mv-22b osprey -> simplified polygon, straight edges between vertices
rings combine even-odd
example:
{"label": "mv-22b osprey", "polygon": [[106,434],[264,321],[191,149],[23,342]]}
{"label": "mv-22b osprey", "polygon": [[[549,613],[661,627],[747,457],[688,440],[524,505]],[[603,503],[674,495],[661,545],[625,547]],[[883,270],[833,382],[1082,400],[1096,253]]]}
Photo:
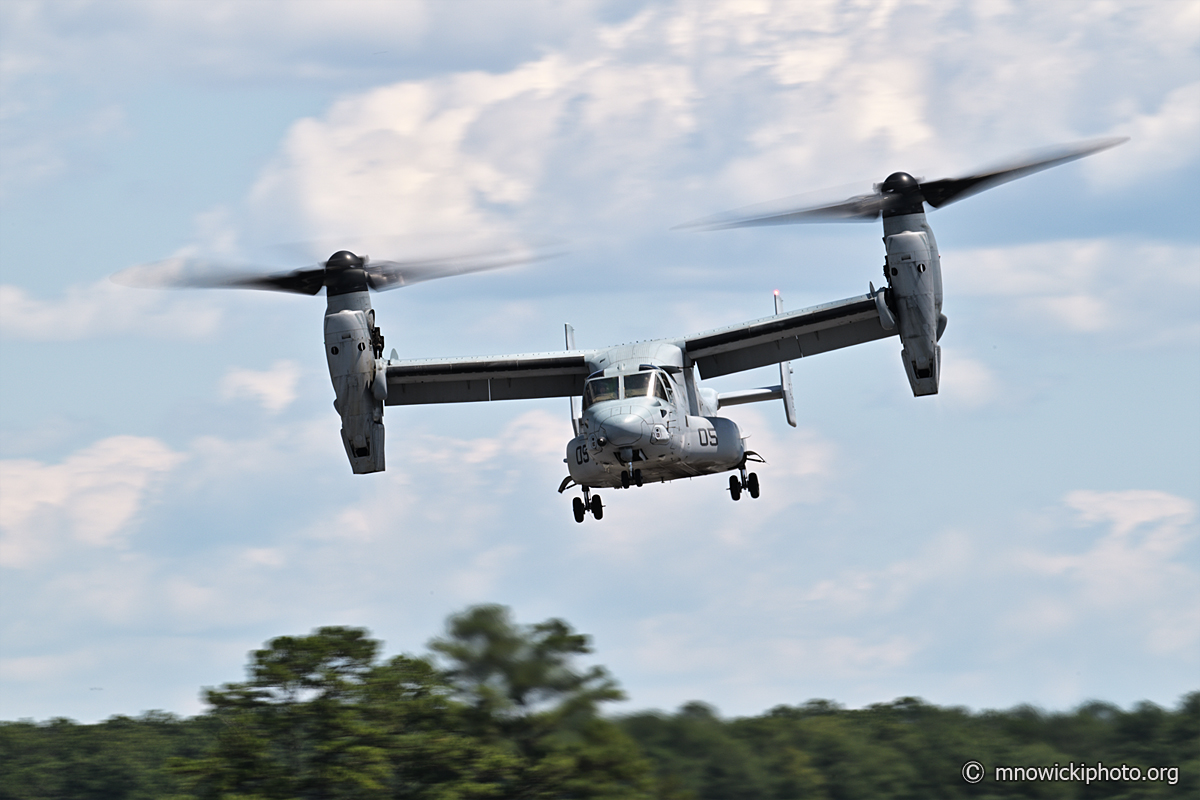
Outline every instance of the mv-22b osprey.
{"label": "mv-22b osprey", "polygon": [[[763,460],[744,446],[742,433],[733,421],[719,415],[721,407],[782,398],[788,423],[796,426],[790,364],[792,360],[893,336],[900,337],[902,363],[915,396],[937,394],[941,375],[939,341],[945,329],[939,252],[923,204],[937,208],[996,185],[1112,147],[1125,139],[1104,139],[1066,146],[961,178],[924,182],[904,172],[893,173],[870,193],[819,207],[755,207],[682,226],[708,229],[821,221],[871,221],[882,217],[886,250],[885,286],[856,297],[784,313],[777,292],[772,316],[692,335],[595,349],[576,349],[571,325],[566,326],[566,350],[558,352],[494,356],[400,360],[394,351],[383,359],[384,342],[368,294],[434,278],[492,268],[516,261],[505,255],[414,262],[375,262],[343,250],[316,267],[280,274],[214,274],[178,260],[117,275],[118,282],[136,285],[230,286],[313,294],[326,289],[325,347],[346,454],[356,475],[385,470],[383,406],[569,397],[574,435],[565,448],[568,473],[558,492],[577,485],[583,492],[572,501],[575,521],[602,518],[604,505],[594,491],[733,471],[728,484],[732,498],[759,497],[759,480],[746,464]],[[776,364],[780,365],[779,385],[725,393],[699,386],[695,377],[711,378]]]}

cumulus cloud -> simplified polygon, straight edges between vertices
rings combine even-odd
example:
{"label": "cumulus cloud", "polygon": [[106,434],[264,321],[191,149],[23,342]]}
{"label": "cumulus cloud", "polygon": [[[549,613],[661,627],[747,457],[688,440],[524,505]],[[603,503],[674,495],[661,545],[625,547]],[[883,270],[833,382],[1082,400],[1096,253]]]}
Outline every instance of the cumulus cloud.
{"label": "cumulus cloud", "polygon": [[0,174],[0,192],[7,196],[52,177],[67,177],[94,166],[97,145],[129,132],[121,124],[126,109],[109,99],[114,86],[133,87],[135,92],[164,79],[179,87],[304,87],[305,91],[385,83],[398,73],[427,74],[448,60],[465,60],[482,68],[508,64],[539,49],[537,42],[565,40],[588,28],[593,13],[606,2],[533,0],[522,5],[524,13],[512,14],[508,4],[481,3],[465,16],[455,6],[424,0],[390,3],[373,0],[294,0],[283,15],[271,4],[227,2],[193,3],[85,0],[66,6],[27,0],[13,0],[0,6],[0,112],[5,122],[0,140],[5,156]]}
{"label": "cumulus cloud", "polygon": [[1093,333],[1119,333],[1142,345],[1195,341],[1200,330],[1192,310],[1200,292],[1200,275],[1194,267],[1200,260],[1200,246],[1109,238],[1086,240],[1069,240],[957,251],[944,264],[956,294],[987,297],[994,314],[1015,317],[1046,332]]}
{"label": "cumulus cloud", "polygon": [[1103,492],[1080,490],[1066,495],[1065,504],[1077,513],[1079,523],[1089,528],[1108,527],[1085,548],[1071,552],[1051,541],[1037,549],[1026,549],[1013,554],[1014,568],[1039,577],[1034,595],[1020,608],[1044,635],[1096,622],[1096,617],[1105,617],[1109,631],[1123,625],[1123,637],[1144,643],[1152,652],[1181,654],[1192,653],[1200,638],[1200,575],[1184,556],[1185,547],[1196,537],[1196,505],[1192,501],[1165,492],[1148,490]]}
{"label": "cumulus cloud", "polygon": [[1087,165],[1088,172],[1101,187],[1125,186],[1176,171],[1195,163],[1200,152],[1196,144],[1200,139],[1200,81],[1172,90],[1163,100],[1161,106],[1152,113],[1136,115],[1119,130],[1132,138],[1127,151],[1120,159],[1099,159]]}
{"label": "cumulus cloud", "polygon": [[123,547],[133,532],[134,522],[154,483],[181,462],[182,456],[155,439],[127,436],[107,438],[66,458],[60,465],[26,460],[0,460],[0,531],[0,566],[28,567],[73,544],[89,547]]}
{"label": "cumulus cloud", "polygon": [[1075,491],[1064,498],[1067,505],[1078,512],[1081,522],[1088,525],[1107,524],[1110,530],[1102,536],[1084,553],[1056,555],[1030,555],[1022,561],[1030,569],[1048,575],[1068,575],[1085,585],[1089,602],[1107,605],[1120,605],[1154,592],[1180,565],[1170,564],[1196,531],[1188,529],[1196,516],[1195,504],[1186,499],[1158,491],[1133,491],[1111,492]]}
{"label": "cumulus cloud", "polygon": [[89,285],[71,285],[66,288],[63,296],[49,300],[33,297],[23,288],[13,285],[0,285],[0,332],[10,339],[46,341],[69,341],[135,332],[149,335],[188,338],[203,337],[215,330],[221,319],[220,309],[195,297],[169,296],[159,292],[134,290],[103,280]]}
{"label": "cumulus cloud", "polygon": [[942,377],[938,394],[950,405],[971,409],[986,405],[997,398],[1001,394],[1003,386],[998,376],[982,361],[971,357],[956,348],[943,345],[942,352]]}
{"label": "cumulus cloud", "polygon": [[[947,690],[937,676],[953,674],[956,684],[1010,665],[1039,663],[1039,679],[1022,681],[1024,697],[1055,703],[1077,702],[1100,673],[1094,669],[1080,680],[1077,663],[1064,653],[1089,653],[1088,658],[1109,658],[1113,642],[1121,642],[1123,664],[1147,663],[1164,657],[1193,662],[1200,633],[1200,580],[1186,549],[1196,537],[1196,504],[1163,491],[1075,491],[1062,500],[1074,517],[1046,529],[1006,517],[998,530],[948,531],[929,538],[917,553],[874,567],[842,569],[827,577],[801,577],[785,569],[755,569],[737,586],[709,577],[703,614],[659,613],[643,617],[634,629],[628,657],[644,672],[643,682],[657,685],[653,691],[658,703],[678,703],[713,670],[767,703],[786,697],[803,697],[835,685],[844,701],[871,685],[876,692],[920,691],[934,697]],[[1075,541],[1082,527],[1090,534],[1082,545]]]}
{"label": "cumulus cloud", "polygon": [[296,388],[300,373],[299,365],[294,361],[282,360],[274,363],[270,369],[263,371],[258,371],[241,368],[231,368],[221,380],[220,388],[223,399],[230,399],[248,397],[258,401],[263,408],[272,413],[277,413],[291,404],[296,399]]}
{"label": "cumulus cloud", "polygon": [[423,82],[407,82],[350,97],[336,104],[323,119],[306,119],[293,126],[278,161],[262,176],[251,196],[252,205],[275,214],[291,209],[317,236],[398,231],[414,237],[496,237],[505,231],[504,209],[545,202],[544,185],[557,160],[568,157],[562,144],[585,136],[591,143],[589,157],[573,166],[591,171],[590,182],[620,175],[606,168],[621,163],[627,172],[652,159],[663,145],[690,130],[694,124],[685,107],[692,83],[679,65],[623,65],[604,58],[575,63],[556,53],[505,74],[465,73]]}
{"label": "cumulus cloud", "polygon": [[[1081,13],[1073,7],[1018,4],[1001,11],[939,5],[863,7],[832,2],[806,4],[803,14],[765,2],[650,5],[621,23],[597,27],[594,37],[500,72],[467,72],[403,82],[347,96],[322,117],[295,123],[280,156],[255,187],[251,203],[264,216],[297,216],[322,231],[396,231],[412,233],[490,231],[517,223],[539,232],[612,224],[643,231],[689,218],[681,207],[712,212],[712,203],[739,205],[855,177],[876,181],[900,163],[942,169],[975,167],[1019,149],[1113,131],[1130,118],[1107,94],[1102,114],[1089,102],[1115,69],[1113,60],[1096,61],[1084,51],[1093,36],[1134,56],[1158,52],[1151,27],[1144,37],[1128,36],[1131,18],[1171,16],[1159,3],[1116,14]],[[1192,88],[1170,89],[1170,71],[1151,77],[1169,92],[1159,113],[1133,126],[1155,131],[1146,147],[1170,146],[1170,164],[1180,164],[1197,154],[1189,115]],[[1184,49],[1172,56],[1181,68],[1191,58]],[[1134,87],[1117,84],[1121,98]]]}
{"label": "cumulus cloud", "polygon": [[[79,2],[70,8],[48,5],[31,0],[17,0],[5,4],[6,78],[10,85],[40,74],[82,72],[98,58],[127,80],[146,56],[180,76],[202,70],[226,78],[295,76],[318,80],[368,66],[370,49],[411,46],[423,33],[427,5],[420,2],[395,4],[353,0],[334,5],[320,0],[297,0],[283,16],[261,5],[231,2],[193,3],[143,3],[131,0]],[[129,36],[142,43],[140,58],[127,53]],[[341,59],[321,50],[321,43],[342,55]]]}

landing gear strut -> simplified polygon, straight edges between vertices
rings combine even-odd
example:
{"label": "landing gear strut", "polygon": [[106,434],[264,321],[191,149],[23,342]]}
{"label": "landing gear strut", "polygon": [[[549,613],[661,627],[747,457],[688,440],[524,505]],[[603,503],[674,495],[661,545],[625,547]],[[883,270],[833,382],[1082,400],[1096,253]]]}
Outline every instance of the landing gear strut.
{"label": "landing gear strut", "polygon": [[575,497],[573,500],[573,512],[576,523],[582,523],[589,511],[597,522],[603,518],[603,505],[599,496],[590,494],[590,490],[587,486],[583,487],[583,498]]}
{"label": "landing gear strut", "polygon": [[731,475],[729,481],[729,489],[732,499],[736,501],[740,499],[743,489],[747,491],[752,499],[758,499],[760,492],[760,487],[758,477],[756,473],[750,473],[747,475],[744,465],[739,469],[740,477]]}

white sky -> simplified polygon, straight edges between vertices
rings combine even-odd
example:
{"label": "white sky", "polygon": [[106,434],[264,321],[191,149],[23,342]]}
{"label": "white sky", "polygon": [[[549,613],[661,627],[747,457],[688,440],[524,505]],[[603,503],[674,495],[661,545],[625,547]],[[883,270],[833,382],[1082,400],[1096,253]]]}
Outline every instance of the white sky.
{"label": "white sky", "polygon": [[[329,624],[367,625],[390,652],[421,652],[447,615],[475,602],[507,603],[525,623],[557,615],[595,638],[596,658],[623,683],[633,710],[702,699],[733,715],[823,696],[854,707],[906,695],[976,708],[1031,703],[1062,709],[1091,698],[1172,705],[1200,675],[1200,236],[1200,2],[1128,2],[290,2],[141,2],[7,3],[0,15],[0,718],[67,716],[86,721],[153,708],[198,713],[198,687],[241,678],[246,652],[269,638]],[[765,458],[762,499],[732,503],[720,477],[605,494],[606,519],[577,526],[558,487],[569,428],[566,400],[388,410],[388,473],[352,477],[342,449],[320,342],[323,299],[252,293],[135,291],[106,281],[117,269],[183,252],[297,268],[348,245],[391,259],[502,238],[569,241],[569,256],[522,269],[430,283],[375,298],[386,340],[407,357],[558,349],[568,320],[584,348],[696,331],[769,314],[775,288],[790,308],[857,295],[882,276],[878,226],[817,226],[691,234],[667,230],[694,217],[833,185],[855,194],[899,168],[927,178],[949,177],[1042,145],[1118,134],[1129,144],[933,212],[948,293],[942,394],[913,399],[893,339],[795,363],[801,427],[787,428],[777,403],[730,410]],[[770,370],[714,381],[719,389],[768,384]]]}

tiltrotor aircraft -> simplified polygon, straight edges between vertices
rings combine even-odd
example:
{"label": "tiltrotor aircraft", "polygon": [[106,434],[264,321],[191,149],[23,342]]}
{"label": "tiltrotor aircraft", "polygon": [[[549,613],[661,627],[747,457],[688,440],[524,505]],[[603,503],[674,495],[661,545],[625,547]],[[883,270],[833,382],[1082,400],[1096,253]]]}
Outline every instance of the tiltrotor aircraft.
{"label": "tiltrotor aircraft", "polygon": [[[314,294],[326,289],[325,348],[345,450],[354,474],[384,471],[384,406],[561,397],[570,398],[574,436],[566,445],[567,474],[558,492],[577,485],[583,492],[572,501],[575,520],[602,519],[604,506],[594,491],[728,472],[731,498],[760,496],[759,478],[746,465],[763,459],[745,447],[740,427],[717,412],[728,405],[782,399],[788,424],[796,426],[790,361],[897,335],[900,339],[902,363],[915,396],[936,395],[941,378],[939,341],[946,327],[939,253],[923,205],[938,208],[996,185],[1113,147],[1126,139],[1104,139],[1070,145],[963,177],[925,182],[903,172],[893,173],[870,193],[818,207],[755,207],[681,226],[708,229],[821,221],[869,221],[883,218],[886,288],[870,286],[867,294],[786,313],[776,292],[774,315],[693,335],[593,349],[576,349],[572,326],[566,325],[566,350],[550,353],[422,359],[383,358],[384,339],[376,322],[368,291],[390,289],[433,278],[493,268],[524,259],[503,256],[402,262],[375,262],[343,249],[318,266],[286,273],[194,276],[180,260],[118,272],[116,282],[142,286],[228,286]],[[778,363],[779,385],[724,393],[698,385],[696,371],[705,380]]]}

